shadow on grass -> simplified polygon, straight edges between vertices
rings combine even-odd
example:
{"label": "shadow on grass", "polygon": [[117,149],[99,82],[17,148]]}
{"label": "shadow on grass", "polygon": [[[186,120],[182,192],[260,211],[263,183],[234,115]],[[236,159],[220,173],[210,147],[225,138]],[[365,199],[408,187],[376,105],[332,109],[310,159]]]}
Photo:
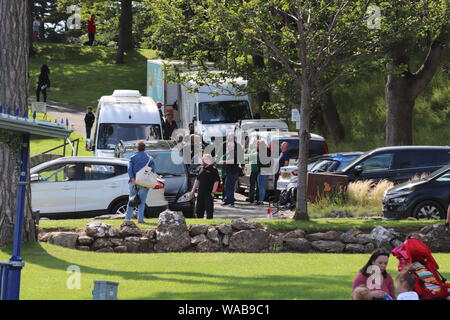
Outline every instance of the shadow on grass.
{"label": "shadow on grass", "polygon": [[[275,300],[298,299],[319,299],[323,300],[336,299],[346,299],[350,295],[351,281],[351,275],[329,275],[325,276],[314,274],[313,269],[310,275],[304,276],[267,274],[250,276],[241,275],[237,272],[232,275],[225,275],[218,273],[201,271],[202,266],[198,265],[198,272],[168,271],[147,272],[129,271],[117,271],[109,269],[100,269],[82,265],[75,258],[72,262],[70,259],[64,260],[50,254],[40,244],[36,243],[24,245],[23,255],[26,264],[32,264],[49,269],[49,276],[52,271],[65,271],[70,264],[78,265],[84,275],[88,274],[105,276],[109,278],[114,277],[128,281],[141,281],[140,286],[152,286],[148,296],[142,297],[134,297],[128,291],[126,295],[130,298],[138,300],[151,299],[157,300],[180,299],[212,300],[235,299],[266,299]],[[0,252],[9,254],[10,248],[1,247]],[[100,253],[97,258],[103,258]],[[133,257],[128,256],[131,262]],[[182,285],[178,290],[177,285]]]}

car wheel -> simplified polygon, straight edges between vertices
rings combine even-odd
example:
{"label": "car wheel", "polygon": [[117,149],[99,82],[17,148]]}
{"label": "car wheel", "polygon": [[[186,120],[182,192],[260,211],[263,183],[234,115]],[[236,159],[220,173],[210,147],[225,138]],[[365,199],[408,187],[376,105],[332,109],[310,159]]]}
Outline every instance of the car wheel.
{"label": "car wheel", "polygon": [[145,218],[159,218],[160,213],[161,213],[166,210],[167,210],[167,204],[166,206],[152,207],[150,207],[146,206],[144,214]]}
{"label": "car wheel", "polygon": [[114,205],[110,211],[111,214],[125,214],[127,209],[128,201],[124,199],[119,201]]}
{"label": "car wheel", "polygon": [[443,209],[437,202],[433,201],[423,201],[416,206],[413,211],[413,217],[419,220],[430,219],[434,219],[436,220],[445,218],[444,215],[444,211]]}

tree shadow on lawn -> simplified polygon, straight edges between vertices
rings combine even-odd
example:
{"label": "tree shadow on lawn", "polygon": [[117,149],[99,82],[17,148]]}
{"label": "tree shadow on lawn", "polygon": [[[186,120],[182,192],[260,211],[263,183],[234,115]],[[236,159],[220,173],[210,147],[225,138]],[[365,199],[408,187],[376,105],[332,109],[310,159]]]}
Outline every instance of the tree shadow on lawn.
{"label": "tree shadow on lawn", "polygon": [[[304,276],[286,275],[279,275],[273,274],[276,269],[270,268],[271,275],[257,274],[250,276],[229,275],[201,272],[169,272],[159,271],[155,272],[121,271],[108,270],[80,265],[78,261],[63,260],[50,254],[39,244],[26,245],[24,252],[24,259],[26,264],[32,264],[52,270],[57,270],[65,273],[69,265],[78,265],[83,275],[91,274],[89,277],[100,275],[105,276],[110,281],[126,280],[121,285],[122,290],[127,290],[127,298],[137,300],[145,299],[160,300],[187,300],[191,299],[200,300],[212,300],[237,299],[241,300],[250,299],[273,300],[311,299],[316,300],[346,299],[350,296],[352,275],[317,275],[312,270],[311,275]],[[140,281],[140,288],[153,288],[148,290],[149,295],[144,297],[132,297],[133,284],[126,281]],[[168,291],[167,287],[174,287],[174,291]],[[4,253],[7,251],[3,246],[0,250]],[[198,271],[203,267],[198,264]],[[137,290],[136,295],[143,294]]]}

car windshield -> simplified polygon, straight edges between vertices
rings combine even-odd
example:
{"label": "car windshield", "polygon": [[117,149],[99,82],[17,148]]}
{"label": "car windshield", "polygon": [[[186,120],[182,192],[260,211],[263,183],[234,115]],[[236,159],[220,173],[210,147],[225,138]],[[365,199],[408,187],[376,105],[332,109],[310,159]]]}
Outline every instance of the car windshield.
{"label": "car windshield", "polygon": [[246,119],[251,119],[251,114],[248,102],[246,101],[217,101],[215,102],[205,102],[199,103],[199,120],[201,120],[203,124],[228,123],[233,123]]}
{"label": "car windshield", "polygon": [[[147,150],[146,153],[150,155],[154,160],[155,165],[156,173],[163,176],[170,175],[178,176],[186,174],[186,171],[182,156],[179,151],[171,150],[161,151]],[[120,156],[123,158],[129,158],[135,154],[135,151],[126,151]]]}
{"label": "car windshield", "polygon": [[336,171],[343,172],[344,172],[349,168],[353,166],[353,164],[354,164],[358,162],[362,159],[366,157],[369,153],[370,152],[365,152],[367,153],[363,153],[363,154],[352,161],[348,163],[343,167]]}
{"label": "car windshield", "polygon": [[98,142],[97,149],[101,149],[114,150],[117,143],[121,140],[125,141],[136,140],[152,140],[161,139],[161,133],[159,124],[122,124],[102,123],[99,127]]}

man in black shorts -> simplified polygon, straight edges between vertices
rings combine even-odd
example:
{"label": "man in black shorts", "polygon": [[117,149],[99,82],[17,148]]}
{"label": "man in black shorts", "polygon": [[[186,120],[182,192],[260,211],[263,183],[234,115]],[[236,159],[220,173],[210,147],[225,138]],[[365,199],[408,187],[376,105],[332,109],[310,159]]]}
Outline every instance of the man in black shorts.
{"label": "man in black shorts", "polygon": [[207,219],[212,219],[214,210],[214,194],[217,190],[218,185],[220,181],[218,170],[214,167],[213,162],[212,156],[208,154],[204,154],[202,158],[203,166],[198,175],[194,184],[193,188],[191,192],[191,198],[194,197],[195,190],[198,188],[196,211],[197,218],[203,218],[205,210]]}

